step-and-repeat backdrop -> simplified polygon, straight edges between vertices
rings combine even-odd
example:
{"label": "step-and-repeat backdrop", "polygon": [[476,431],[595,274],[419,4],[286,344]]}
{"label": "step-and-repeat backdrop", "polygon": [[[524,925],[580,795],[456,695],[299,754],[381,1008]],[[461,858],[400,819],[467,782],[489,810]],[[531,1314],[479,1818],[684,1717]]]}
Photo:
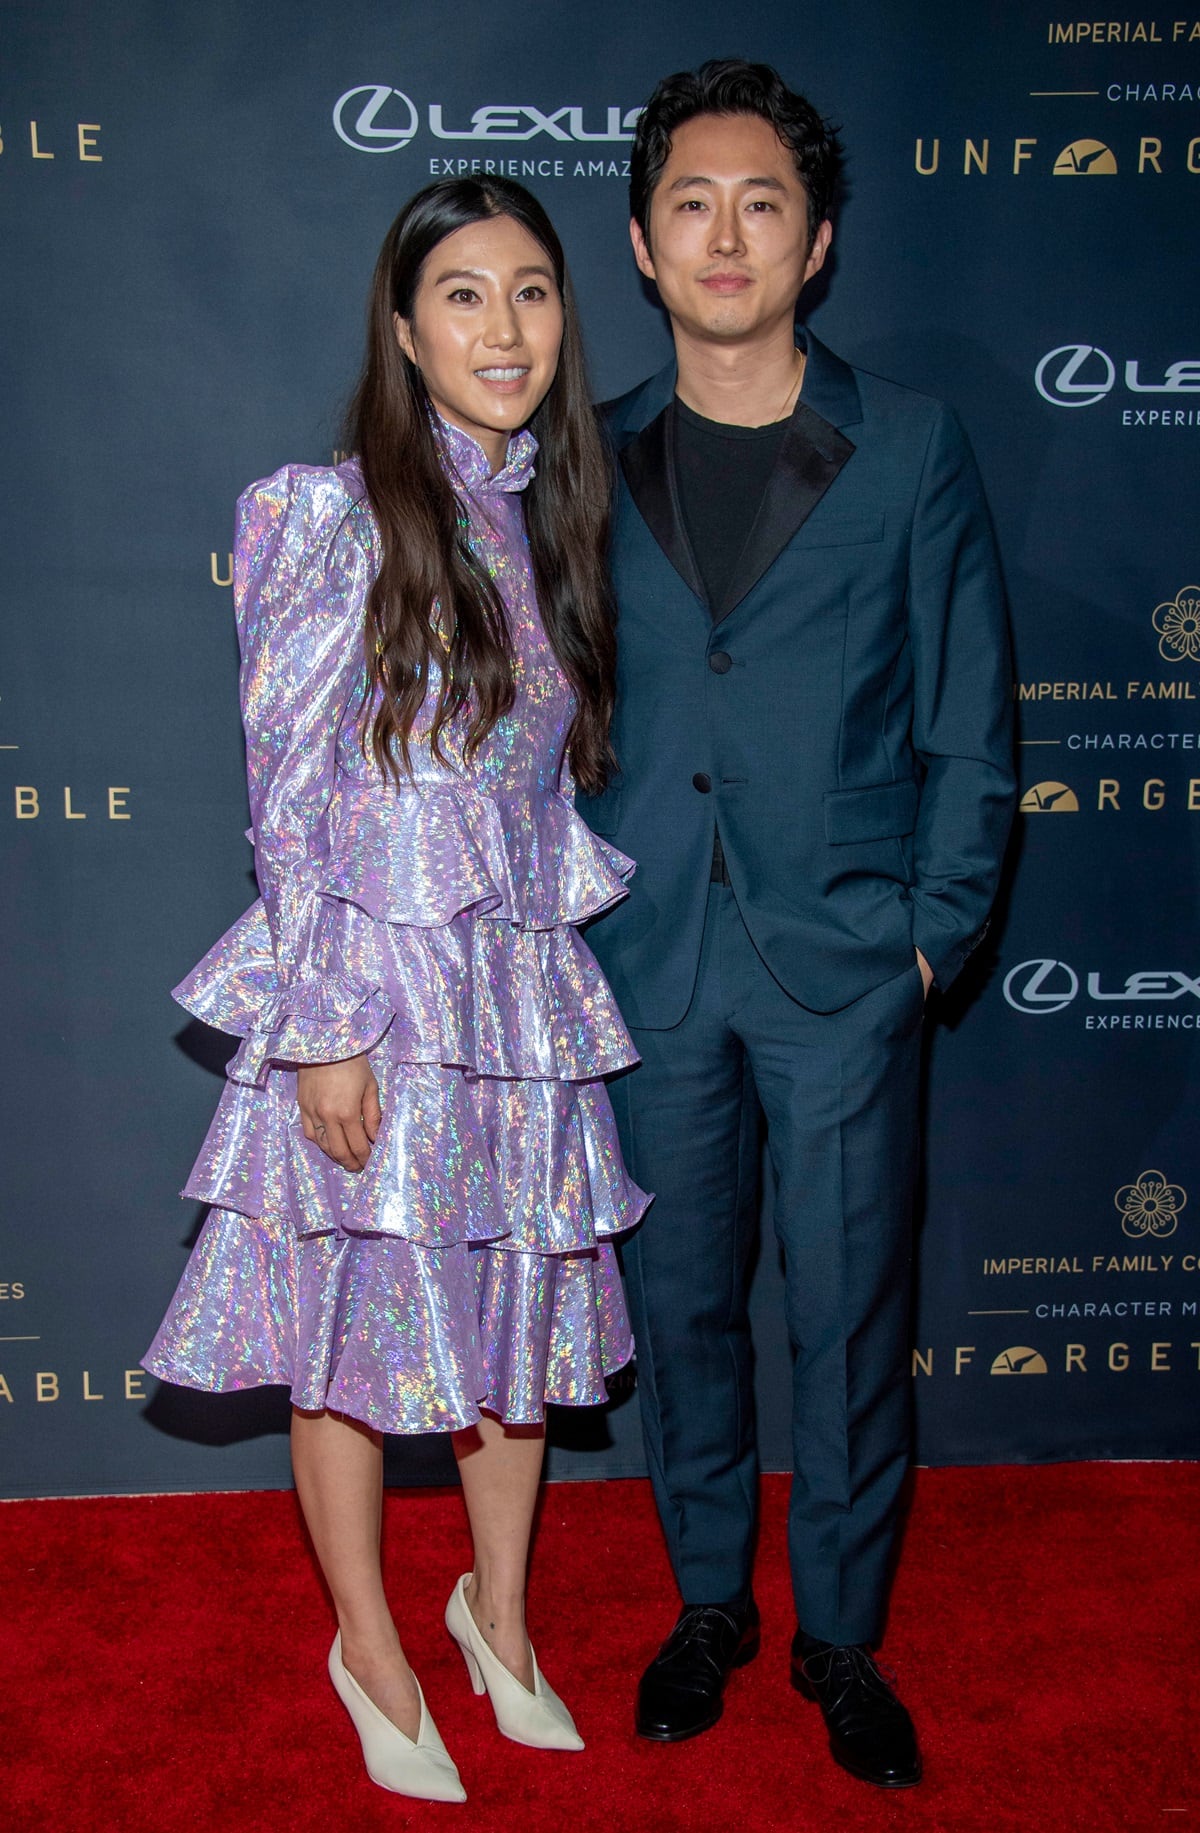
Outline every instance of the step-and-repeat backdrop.
{"label": "step-and-repeat backdrop", "polygon": [[[851,160],[834,250],[810,309],[820,336],[855,363],[950,399],[972,434],[994,505],[1013,608],[1023,803],[1001,907],[988,944],[931,1024],[920,1288],[912,1367],[921,1460],[931,1463],[1195,1456],[1200,1394],[1200,1132],[1196,1117],[1200,966],[1194,905],[1200,810],[1200,341],[1193,266],[1200,187],[1200,8],[1151,6],[1144,16],[1076,17],[1047,4],[869,0],[850,6],[722,0],[357,3],[10,0],[0,20],[0,150],[4,656],[0,678],[0,804],[6,895],[0,1362],[3,1494],[236,1488],[287,1482],[286,1407],[278,1391],[219,1399],[159,1389],[136,1366],[177,1279],[199,1216],[176,1197],[205,1131],[230,1045],[174,1009],[167,991],[251,899],[230,583],[231,507],[240,488],[288,460],[328,461],[357,357],[374,252],[401,201],[431,176],[488,168],[521,178],[542,197],[567,242],[589,334],[597,395],[614,395],[662,363],[669,340],[628,254],[625,176],[633,119],[658,76],[715,54],[766,58],[842,124]],[[641,1469],[635,1402],[622,1396],[606,1411],[554,1421],[553,1475],[615,1475]],[[761,1431],[768,1462],[785,1466],[788,1384],[775,1251],[765,1244],[756,1280]],[[445,1446],[418,1440],[391,1452],[400,1480],[444,1473]]]}

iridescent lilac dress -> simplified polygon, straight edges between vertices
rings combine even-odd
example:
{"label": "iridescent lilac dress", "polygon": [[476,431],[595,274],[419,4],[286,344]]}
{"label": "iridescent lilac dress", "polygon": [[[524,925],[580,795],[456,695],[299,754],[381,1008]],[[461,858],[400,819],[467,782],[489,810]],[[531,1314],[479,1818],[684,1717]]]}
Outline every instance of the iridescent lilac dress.
{"label": "iridescent lilac dress", "polygon": [[[464,1427],[486,1408],[512,1423],[541,1420],[545,1402],[593,1404],[632,1348],[611,1236],[637,1222],[648,1200],[625,1175],[603,1077],[636,1057],[601,971],[573,926],[622,898],[632,863],[590,832],[573,810],[563,755],[574,703],[538,618],[519,493],[531,479],[536,441],[522,432],[495,478],[473,440],[441,423],[442,455],[468,517],[467,539],[508,609],[517,699],[469,764],[433,760],[424,724],[413,736],[413,781],[386,785],[360,748],[364,607],[378,558],[378,536],[357,466],[287,467],[240,501],[235,576],[253,836],[261,898],[176,990],[179,1001],[208,1024],[243,1037],[208,1137],[183,1194],[213,1206],[144,1366],[164,1380],[216,1391],[283,1382],[301,1409],[332,1408],[390,1432],[415,1433]],[[383,1122],[364,1172],[345,1173],[302,1135],[293,1064],[336,1060],[367,1051],[380,1087]]]}

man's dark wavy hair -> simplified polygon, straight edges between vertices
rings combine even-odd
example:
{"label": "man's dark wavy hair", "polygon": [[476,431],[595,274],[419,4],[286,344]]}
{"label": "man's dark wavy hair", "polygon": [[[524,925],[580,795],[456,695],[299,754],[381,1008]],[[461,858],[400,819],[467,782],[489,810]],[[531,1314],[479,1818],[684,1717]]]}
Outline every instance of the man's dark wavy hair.
{"label": "man's dark wavy hair", "polygon": [[842,150],[835,125],[823,118],[804,97],[789,89],[773,67],[740,59],[711,59],[694,72],[679,72],[660,81],[639,119],[630,164],[630,211],[648,242],[651,198],[670,152],[672,134],[687,121],[703,114],[756,116],[768,122],[793,155],[797,173],[807,192],[810,244],[821,222],[828,216],[842,171]]}

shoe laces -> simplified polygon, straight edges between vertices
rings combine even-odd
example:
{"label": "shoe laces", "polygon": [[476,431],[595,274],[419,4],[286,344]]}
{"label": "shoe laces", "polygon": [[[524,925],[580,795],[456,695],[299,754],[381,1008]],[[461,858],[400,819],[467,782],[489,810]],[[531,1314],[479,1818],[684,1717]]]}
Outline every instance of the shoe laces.
{"label": "shoe laces", "polygon": [[816,1651],[801,1661],[801,1671],[814,1688],[826,1698],[830,1707],[837,1707],[852,1691],[856,1690],[895,1702],[894,1686],[897,1678],[895,1672],[878,1664],[863,1645],[831,1646]]}
{"label": "shoe laces", "polygon": [[701,1605],[685,1609],[660,1652],[659,1660],[668,1663],[686,1654],[692,1644],[702,1645],[702,1650],[716,1666],[720,1665],[711,1651],[711,1644],[721,1636],[731,1637],[736,1643],[741,1633],[741,1627],[733,1613],[719,1606]]}

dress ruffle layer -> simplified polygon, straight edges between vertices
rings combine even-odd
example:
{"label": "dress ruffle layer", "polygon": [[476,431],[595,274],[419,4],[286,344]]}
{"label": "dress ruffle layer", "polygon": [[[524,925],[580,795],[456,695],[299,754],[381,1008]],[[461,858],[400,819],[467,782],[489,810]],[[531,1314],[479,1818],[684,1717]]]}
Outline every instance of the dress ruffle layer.
{"label": "dress ruffle layer", "polygon": [[273,1213],[297,1236],[396,1236],[427,1247],[492,1243],[502,1250],[547,1254],[576,1252],[634,1225],[646,1201],[624,1172],[607,1092],[602,1083],[475,1077],[458,1069],[389,1061],[387,1042],[370,1058],[380,1086],[382,1122],[364,1171],[346,1173],[302,1133],[292,1073],[275,1071],[264,1090],[227,1086],[183,1196],[252,1218]]}
{"label": "dress ruffle layer", "polygon": [[263,1383],[287,1385],[294,1405],[309,1412],[329,1408],[395,1433],[420,1433],[468,1427],[486,1410],[512,1424],[535,1424],[544,1418],[545,1404],[584,1405],[605,1401],[604,1376],[622,1366],[633,1352],[614,1251],[609,1243],[563,1255],[513,1254],[459,1244],[432,1250],[395,1237],[367,1241],[331,1235],[298,1238],[277,1218],[249,1219],[214,1208],[188,1263],[169,1317],[144,1360],[148,1370],[161,1379],[223,1393]]}
{"label": "dress ruffle layer", "polygon": [[558,791],[481,789],[448,775],[399,786],[394,797],[382,802],[373,785],[346,786],[332,815],[336,837],[323,887],[327,894],[354,902],[381,921],[436,927],[464,910],[534,928],[580,923],[625,897],[633,862],[595,835]]}
{"label": "dress ruffle layer", "polygon": [[589,950],[571,927],[623,897],[632,862],[593,835],[559,794],[489,796],[459,785],[406,786],[394,823],[366,801],[342,809],[332,855],[311,912],[304,971],[281,987],[265,912],[260,902],[232,927],[174,993],[181,1004],[206,1023],[245,1039],[227,1073],[236,1082],[260,1085],[272,1063],[329,1062],[370,1050],[391,1026],[396,1033],[394,1054],[404,1061],[456,1065],[482,1075],[573,1079],[604,1075],[634,1060],[633,1048],[606,982]]}

